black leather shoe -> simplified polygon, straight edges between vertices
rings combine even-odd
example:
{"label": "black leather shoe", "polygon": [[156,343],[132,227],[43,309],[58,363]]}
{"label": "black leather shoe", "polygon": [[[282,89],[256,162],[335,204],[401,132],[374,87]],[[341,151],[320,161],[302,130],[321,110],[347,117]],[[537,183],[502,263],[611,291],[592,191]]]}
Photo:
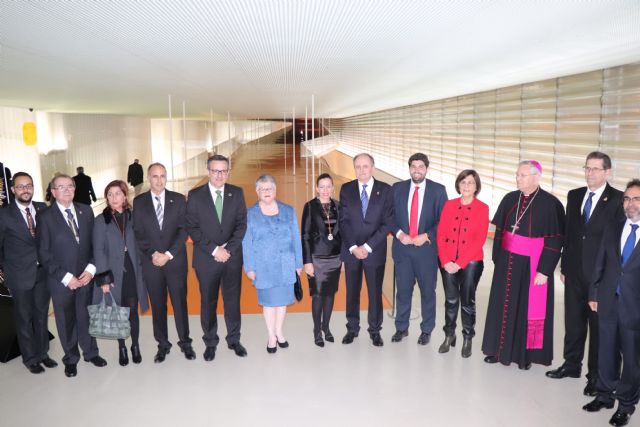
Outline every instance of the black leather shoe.
{"label": "black leather shoe", "polygon": [[358,335],[352,332],[347,332],[343,338],[342,340],[342,344],[351,344]]}
{"label": "black leather shoe", "polygon": [[630,419],[631,415],[632,414],[628,413],[622,412],[618,409],[611,418],[609,422],[610,425],[617,426],[623,426],[627,425]]}
{"label": "black leather shoe", "polygon": [[214,360],[215,357],[216,347],[211,346],[207,346],[203,355],[204,360],[208,362]]}
{"label": "black leather shoe", "polygon": [[596,395],[596,388],[597,378],[588,378],[587,383],[583,391],[584,396],[588,396],[595,397]]}
{"label": "black leather shoe", "polygon": [[58,366],[58,363],[52,359],[48,356],[47,356],[40,362],[47,368],[54,368]]}
{"label": "black leather shoe", "polygon": [[67,378],[75,377],[77,374],[77,365],[75,364],[67,364],[69,365],[65,365],[65,374]]}
{"label": "black leather shoe", "polygon": [[271,354],[276,353],[277,349],[277,345],[273,347],[269,347],[268,344],[266,348],[268,353]]}
{"label": "black leather shoe", "polygon": [[247,355],[247,351],[243,345],[239,342],[234,342],[236,343],[229,344],[228,347],[229,349],[233,350],[238,357],[246,357]]}
{"label": "black leather shoe", "polygon": [[420,345],[426,345],[429,343],[430,339],[430,334],[428,333],[422,332],[419,337],[417,343]]}
{"label": "black leather shoe", "polygon": [[32,374],[39,374],[45,372],[45,369],[38,363],[33,363],[35,364],[28,365],[27,368]]}
{"label": "black leather shoe", "polygon": [[333,343],[335,339],[330,330],[327,329],[324,333],[324,339],[328,342],[329,342]]}
{"label": "black leather shoe", "polygon": [[438,350],[439,353],[445,353],[449,351],[451,346],[455,347],[456,341],[456,336],[454,335],[452,336],[445,336],[445,338],[443,342],[440,346]]}
{"label": "black leather shoe", "polygon": [[140,350],[138,345],[133,345],[132,344],[131,349],[132,360],[134,364],[140,364],[142,361]]}
{"label": "black leather shoe", "polygon": [[372,344],[377,347],[381,347],[384,345],[383,340],[380,334],[378,333],[373,333],[375,334],[371,334],[371,336]]}
{"label": "black leather shoe", "polygon": [[100,356],[98,355],[87,361],[88,362],[92,364],[96,367],[103,367],[107,365],[107,361]]}
{"label": "black leather shoe", "polygon": [[128,353],[126,347],[123,347],[119,348],[119,362],[120,366],[127,366],[129,363]]}
{"label": "black leather shoe", "polygon": [[320,347],[324,347],[324,341],[321,332],[314,332],[314,344]]}
{"label": "black leather shoe", "polygon": [[464,338],[462,347],[461,354],[463,358],[468,358],[471,356],[472,352],[472,339],[470,338]]}
{"label": "black leather shoe", "polygon": [[490,364],[494,364],[498,362],[498,359],[494,356],[487,356],[484,358],[484,362]]}
{"label": "black leather shoe", "polygon": [[528,363],[520,363],[518,364],[518,368],[521,370],[530,370],[531,366],[532,368],[532,363],[530,362],[526,362]]}
{"label": "black leather shoe", "polygon": [[163,363],[166,357],[170,352],[170,348],[158,348],[158,350],[154,358],[154,363]]}
{"label": "black leather shoe", "polygon": [[582,409],[588,412],[597,412],[604,408],[609,409],[613,408],[614,405],[614,401],[609,402],[605,402],[601,401],[596,398],[587,404],[582,407]]}
{"label": "black leather shoe", "polygon": [[397,330],[394,334],[391,339],[392,342],[398,342],[402,341],[403,338],[408,336],[408,332],[407,330],[403,331]]}
{"label": "black leather shoe", "polygon": [[189,360],[195,360],[196,358],[196,354],[191,345],[189,344],[188,344],[182,347],[181,348],[182,353],[183,352],[186,359]]}
{"label": "black leather shoe", "polygon": [[567,377],[576,378],[580,378],[581,374],[580,370],[578,370],[567,368],[564,364],[558,368],[554,370],[547,371],[545,374],[547,377],[555,379],[561,379]]}

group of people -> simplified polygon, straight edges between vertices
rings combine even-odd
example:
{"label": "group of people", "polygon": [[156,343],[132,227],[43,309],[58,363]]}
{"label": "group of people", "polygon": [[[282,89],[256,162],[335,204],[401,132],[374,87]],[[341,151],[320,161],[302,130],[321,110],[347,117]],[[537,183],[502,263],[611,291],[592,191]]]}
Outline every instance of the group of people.
{"label": "group of people", "polygon": [[[437,351],[444,354],[456,345],[457,311],[461,312],[463,358],[471,357],[476,318],[476,289],[484,268],[483,248],[489,229],[489,207],[477,198],[482,184],[475,170],[463,170],[454,181],[459,198],[449,200],[444,186],[427,178],[430,159],[423,153],[414,153],[408,160],[410,178],[391,186],[373,177],[375,166],[373,157],[365,152],[353,157],[356,179],[341,186],[339,200],[333,198],[334,183],[329,173],[317,176],[317,197],[305,203],[300,227],[294,208],[278,200],[276,180],[268,174],[256,179],[257,202],[247,209],[242,189],[228,183],[229,159],[217,154],[207,160],[208,183],[190,191],[187,197],[166,189],[166,167],[156,162],[147,169],[150,190],[135,197],[132,207],[128,201],[128,183],[115,179],[104,190],[107,208],[94,219],[90,206],[73,202],[77,184],[67,175],[57,175],[51,184],[52,207],[33,201],[33,179],[25,172],[14,174],[12,189],[17,202],[0,211],[0,260],[14,298],[19,341],[25,366],[35,374],[58,364],[48,356],[47,309],[51,295],[67,377],[75,376],[80,357],[98,367],[107,365],[88,329],[87,305],[100,301],[108,293],[122,306],[130,307],[132,362],[141,363],[138,310],[152,309],[154,336],[159,346],[153,362],[162,363],[172,348],[167,331],[167,294],[171,298],[180,348],[188,360],[196,359],[189,330],[186,293],[187,262],[185,242],[190,235],[193,242],[193,266],[199,282],[205,361],[213,361],[219,342],[216,311],[220,291],[223,295],[227,345],[239,358],[248,355],[240,340],[241,321],[240,304],[242,268],[255,287],[267,327],[267,353],[289,347],[283,328],[287,306],[294,302],[294,285],[305,270],[312,300],[313,340],[320,347],[335,340],[329,326],[341,272],[345,272],[347,329],[341,343],[352,344],[360,332],[360,294],[364,277],[368,296],[367,331],[374,347],[384,346],[382,289],[387,253],[387,236],[391,234],[397,288],[395,330],[390,341],[399,342],[408,336],[412,296],[416,281],[420,289],[421,321],[417,344],[428,345],[435,325],[437,272],[441,273],[445,297],[444,340]],[[492,259],[494,268],[482,345],[486,363],[517,364],[520,369],[530,369],[532,362],[550,366],[553,354],[553,313],[554,271],[561,258],[561,279],[565,286],[565,320],[564,365],[546,373],[551,378],[580,377],[587,334],[589,330],[589,361],[585,394],[596,398],[583,408],[593,412],[619,404],[610,424],[627,424],[640,395],[640,260],[637,229],[640,224],[640,180],[630,180],[624,193],[609,186],[612,159],[602,152],[589,153],[584,168],[587,186],[569,192],[566,214],[562,202],[539,186],[543,166],[535,160],[519,162],[516,174],[517,189],[504,196],[491,222],[495,225]],[[130,363],[124,339],[119,341],[119,364]],[[130,167],[128,182],[140,186],[137,173],[132,183]]]}

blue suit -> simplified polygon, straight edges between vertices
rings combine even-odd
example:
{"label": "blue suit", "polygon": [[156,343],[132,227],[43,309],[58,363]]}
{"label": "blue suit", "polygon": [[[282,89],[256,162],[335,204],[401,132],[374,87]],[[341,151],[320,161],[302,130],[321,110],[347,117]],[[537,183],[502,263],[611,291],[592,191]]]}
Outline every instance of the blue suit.
{"label": "blue suit", "polygon": [[435,316],[436,298],[435,291],[437,280],[438,262],[436,244],[436,234],[441,212],[447,200],[447,194],[444,186],[426,178],[424,197],[418,223],[418,234],[428,233],[431,244],[427,243],[421,246],[409,245],[404,245],[395,237],[399,231],[409,234],[409,222],[408,201],[413,195],[412,189],[414,185],[410,179],[394,184],[393,188],[395,225],[392,253],[395,264],[397,292],[396,297],[396,330],[405,332],[409,326],[412,294],[416,279],[421,293],[421,307],[422,321],[420,326],[422,332],[430,334],[435,325]]}

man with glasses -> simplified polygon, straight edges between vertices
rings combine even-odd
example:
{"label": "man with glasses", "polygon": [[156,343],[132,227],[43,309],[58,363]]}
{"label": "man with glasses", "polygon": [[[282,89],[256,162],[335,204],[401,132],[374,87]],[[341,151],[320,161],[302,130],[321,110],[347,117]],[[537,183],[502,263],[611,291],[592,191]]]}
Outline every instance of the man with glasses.
{"label": "man with glasses", "polygon": [[613,408],[616,399],[619,406],[610,420],[610,425],[621,426],[627,425],[640,398],[640,246],[640,234],[640,179],[634,179],[627,184],[623,199],[624,218],[610,222],[605,229],[595,258],[593,273],[590,280],[589,307],[598,314],[599,332],[598,375],[595,400],[582,407],[587,412],[597,412],[604,408]]}
{"label": "man with glasses", "polygon": [[45,203],[32,201],[33,191],[33,181],[31,176],[24,172],[19,172],[14,175],[11,190],[15,197],[15,202],[0,211],[0,265],[5,275],[5,283],[12,293],[17,336],[24,364],[31,373],[36,374],[44,372],[43,365],[50,369],[56,367],[57,363],[48,356],[49,342],[47,325],[50,296],[46,283],[45,272],[38,261],[35,230],[41,214],[46,208]]}
{"label": "man with glasses", "polygon": [[185,224],[186,202],[184,195],[166,189],[167,176],[165,167],[160,163],[153,163],[148,168],[147,175],[150,185],[150,190],[134,198],[133,209],[134,229],[142,261],[143,276],[151,302],[154,337],[158,343],[158,351],[154,358],[154,363],[163,363],[172,346],[168,338],[167,313],[167,292],[170,296],[174,314],[174,318],[179,339],[178,345],[187,360],[194,360],[196,356],[191,344],[192,340],[189,336],[189,330],[187,300],[187,267],[186,240],[188,236]]}
{"label": "man with glasses", "polygon": [[39,248],[38,252],[40,261],[47,274],[47,283],[52,298],[57,328],[61,344],[65,354],[62,360],[65,365],[65,376],[70,377],[77,376],[77,364],[80,358],[78,343],[83,352],[84,360],[98,367],[103,367],[108,363],[100,357],[96,340],[89,335],[89,319],[87,307],[91,302],[93,291],[92,283],[96,270],[93,259],[92,235],[94,216],[90,207],[73,202],[75,189],[74,182],[70,176],[62,174],[54,179],[51,187],[55,202],[41,214],[36,231]]}
{"label": "man with glasses", "polygon": [[546,373],[547,377],[558,379],[567,377],[580,378],[587,334],[589,337],[587,384],[583,393],[588,396],[595,396],[595,387],[598,376],[598,315],[588,307],[589,283],[592,277],[596,254],[605,228],[608,224],[624,218],[622,203],[623,193],[609,185],[607,181],[611,174],[611,159],[607,154],[595,151],[588,154],[584,168],[586,186],[569,191],[567,198],[566,220],[567,228],[561,264],[561,279],[564,284],[565,329],[564,348],[564,363],[559,367]]}
{"label": "man with glasses", "polygon": [[205,361],[213,361],[219,340],[217,333],[217,304],[221,287],[224,304],[224,315],[227,332],[226,340],[229,349],[233,350],[238,357],[247,356],[247,351],[240,342],[240,331],[241,323],[240,302],[242,270],[242,242],[247,226],[247,210],[242,189],[227,183],[229,172],[229,160],[221,155],[212,155],[207,161],[208,183],[190,191],[187,206],[187,227],[193,242],[193,266],[199,281],[201,297],[201,324],[204,334],[203,338],[206,348],[204,355]]}

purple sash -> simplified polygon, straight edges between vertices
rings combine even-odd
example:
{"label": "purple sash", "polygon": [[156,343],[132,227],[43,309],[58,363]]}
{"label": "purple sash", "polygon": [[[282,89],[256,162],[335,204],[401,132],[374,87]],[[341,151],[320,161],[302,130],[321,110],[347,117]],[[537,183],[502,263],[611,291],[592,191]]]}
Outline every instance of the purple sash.
{"label": "purple sash", "polygon": [[541,349],[543,346],[544,324],[546,315],[547,291],[548,287],[546,283],[543,285],[535,285],[534,280],[537,273],[537,268],[544,245],[544,238],[533,238],[505,232],[502,238],[502,247],[503,249],[516,254],[530,257],[530,278],[528,308],[527,340],[526,349]]}

